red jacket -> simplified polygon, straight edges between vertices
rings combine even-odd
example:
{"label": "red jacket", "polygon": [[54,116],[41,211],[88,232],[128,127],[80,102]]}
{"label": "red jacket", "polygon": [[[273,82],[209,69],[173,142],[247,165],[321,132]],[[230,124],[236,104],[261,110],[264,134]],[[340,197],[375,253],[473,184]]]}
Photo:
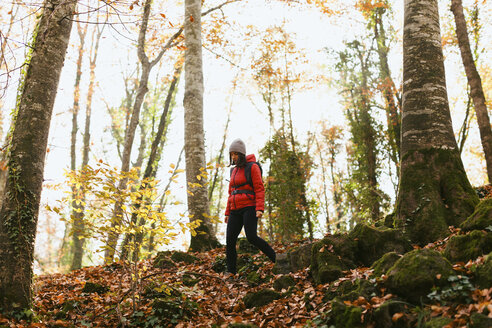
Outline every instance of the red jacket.
{"label": "red jacket", "polygon": [[[227,203],[225,215],[229,216],[231,210],[235,210],[250,206],[255,206],[257,211],[264,211],[264,203],[265,191],[259,166],[253,164],[251,167],[251,177],[253,184],[253,189],[247,182],[244,167],[234,167],[230,176],[229,189],[229,195]],[[233,190],[249,190],[254,191],[254,194],[241,193],[233,194]],[[251,154],[246,157],[246,162],[256,162],[255,154]],[[235,186],[245,184],[245,185],[235,188]]]}

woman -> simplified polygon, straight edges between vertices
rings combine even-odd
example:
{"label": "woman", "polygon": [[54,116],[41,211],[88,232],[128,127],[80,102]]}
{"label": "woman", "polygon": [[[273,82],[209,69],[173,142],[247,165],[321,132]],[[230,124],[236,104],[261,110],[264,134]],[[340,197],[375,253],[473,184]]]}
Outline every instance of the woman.
{"label": "woman", "polygon": [[[276,256],[275,252],[267,242],[257,236],[257,225],[258,219],[262,217],[264,209],[264,187],[261,175],[261,170],[259,166],[255,164],[256,160],[254,153],[246,156],[246,147],[244,143],[241,139],[236,139],[230,144],[229,151],[231,164],[236,165],[231,171],[229,187],[229,195],[225,215],[225,222],[227,223],[226,240],[226,259],[228,272],[235,274],[237,257],[236,248],[237,239],[243,227],[248,241],[259,249],[273,262],[275,262]],[[250,166],[251,186],[248,182],[246,175],[247,166]]]}

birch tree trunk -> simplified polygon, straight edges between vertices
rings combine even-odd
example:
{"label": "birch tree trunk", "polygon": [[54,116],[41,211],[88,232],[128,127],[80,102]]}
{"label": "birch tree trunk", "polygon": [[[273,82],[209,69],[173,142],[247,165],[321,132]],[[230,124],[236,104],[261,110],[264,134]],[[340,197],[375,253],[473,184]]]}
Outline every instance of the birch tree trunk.
{"label": "birch tree trunk", "polygon": [[451,9],[455,17],[456,31],[459,47],[469,86],[470,86],[470,93],[475,109],[483,149],[485,156],[488,179],[490,184],[492,181],[492,131],[480,75],[478,73],[472,53],[469,40],[468,33],[461,0],[452,0]]}
{"label": "birch tree trunk", "polygon": [[400,186],[398,197],[396,222],[413,242],[424,245],[448,234],[448,226],[459,224],[472,213],[478,201],[465,173],[453,132],[446,89],[437,0],[405,0],[403,48],[403,93]]}
{"label": "birch tree trunk", "polygon": [[185,90],[183,102],[184,108],[186,176],[188,193],[187,198],[190,221],[201,220],[200,224],[196,230],[196,234],[191,237],[190,249],[194,251],[202,251],[211,249],[218,246],[218,241],[212,234],[213,229],[210,222],[209,207],[209,202],[206,184],[206,177],[201,175],[206,166],[205,153],[203,119],[203,83],[201,29],[201,0],[185,0],[185,21],[184,25],[185,41]]}
{"label": "birch tree trunk", "polygon": [[8,175],[5,197],[0,215],[0,307],[6,312],[15,308],[27,309],[31,306],[32,298],[31,286],[33,273],[32,269],[35,239],[48,135],[53,106],[69,40],[76,0],[45,0],[43,12],[35,34],[32,53],[25,77],[21,95],[13,125],[12,139],[8,164]]}

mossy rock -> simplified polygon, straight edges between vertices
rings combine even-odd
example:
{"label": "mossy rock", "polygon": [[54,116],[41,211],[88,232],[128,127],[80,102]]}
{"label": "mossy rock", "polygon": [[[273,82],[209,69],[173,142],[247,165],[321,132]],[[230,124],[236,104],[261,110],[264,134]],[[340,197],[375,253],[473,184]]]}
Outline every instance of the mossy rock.
{"label": "mossy rock", "polygon": [[248,273],[246,277],[247,281],[252,285],[258,285],[261,281],[262,280],[260,275],[259,273],[255,271],[252,271]]}
{"label": "mossy rock", "polygon": [[237,269],[237,273],[241,275],[247,276],[250,272],[256,272],[260,268],[258,264],[256,264],[253,258],[249,255],[244,254],[240,254],[237,259],[237,265],[236,263]]}
{"label": "mossy rock", "polygon": [[196,311],[198,307],[197,304],[181,297],[167,297],[163,298],[160,298],[153,301],[151,306],[153,311],[154,316],[155,316],[162,321],[176,325],[180,320],[185,320],[190,318],[196,315]]}
{"label": "mossy rock", "polygon": [[483,200],[475,207],[475,211],[460,225],[460,228],[465,231],[478,230],[484,230],[488,229],[490,232],[492,228],[492,198],[488,198]]}
{"label": "mossy rock", "polygon": [[387,275],[388,277],[385,283],[389,290],[393,293],[414,303],[419,303],[421,299],[426,297],[430,292],[433,286],[440,286],[448,281],[448,277],[454,274],[451,263],[438,252],[434,250],[426,249],[417,249],[406,254],[395,263],[388,271]]}
{"label": "mossy rock", "polygon": [[285,254],[277,254],[276,262],[272,271],[276,274],[286,274],[299,271],[310,266],[311,262],[311,255],[313,243],[309,243],[296,247],[289,251]]}
{"label": "mossy rock", "polygon": [[451,318],[443,317],[436,317],[431,319],[424,324],[424,328],[441,328],[446,326],[452,322],[453,321]]}
{"label": "mossy rock", "polygon": [[199,260],[198,259],[198,258],[188,253],[184,252],[177,251],[172,253],[171,258],[174,262],[183,262],[187,264],[192,264]]}
{"label": "mossy rock", "polygon": [[389,267],[390,269],[402,255],[399,254],[395,252],[389,252],[385,254],[379,259],[372,264],[371,269],[373,269],[373,275],[376,276],[380,276],[388,271]]}
{"label": "mossy rock", "polygon": [[292,272],[291,264],[290,263],[290,259],[287,253],[276,254],[276,262],[272,270],[273,274],[287,274],[291,272]]}
{"label": "mossy rock", "polygon": [[404,302],[398,300],[390,299],[382,304],[378,307],[373,310],[372,319],[376,327],[383,327],[387,328],[392,327],[392,328],[407,327],[409,326],[408,322],[402,318],[396,321],[393,321],[393,315],[396,313],[404,313],[408,311],[407,306]]}
{"label": "mossy rock", "polygon": [[323,298],[323,302],[328,302],[335,298],[345,301],[353,301],[357,299],[361,296],[369,300],[372,296],[376,296],[378,291],[375,285],[369,281],[364,279],[358,279],[354,281],[347,280],[342,282],[336,287],[332,286],[325,294]]}
{"label": "mossy rock", "polygon": [[246,308],[250,308],[263,306],[272,302],[277,299],[281,298],[281,294],[271,289],[263,289],[256,292],[252,292],[248,293],[244,296],[243,301],[246,307]]}
{"label": "mossy rock", "polygon": [[167,251],[162,251],[164,252],[158,252],[153,262],[153,267],[156,268],[165,269],[169,270],[176,269],[176,265],[170,258],[171,253]]}
{"label": "mossy rock", "polygon": [[230,323],[232,324],[228,324],[227,328],[257,328],[259,327],[253,324],[237,323]]}
{"label": "mossy rock", "polygon": [[226,258],[221,256],[217,256],[219,257],[216,257],[213,264],[212,265],[212,270],[213,270],[218,273],[226,272],[227,270]]}
{"label": "mossy rock", "polygon": [[289,275],[283,275],[274,281],[273,286],[274,290],[279,291],[283,290],[283,289],[287,290],[288,288],[296,285],[294,278]]}
{"label": "mossy rock", "polygon": [[358,246],[356,256],[357,262],[361,263],[366,266],[370,266],[375,261],[382,257],[385,253],[393,251],[402,254],[403,254],[413,249],[408,239],[404,237],[400,230],[396,229],[382,228],[377,228],[364,224],[357,224],[348,236],[352,239],[356,241]]}
{"label": "mossy rock", "polygon": [[331,311],[328,317],[328,323],[333,325],[338,328],[352,328],[363,327],[365,326],[362,321],[362,315],[363,309],[359,307],[346,305],[345,303],[338,299],[334,299],[332,303]]}
{"label": "mossy rock", "polygon": [[475,230],[465,235],[457,235],[450,238],[443,253],[446,258],[453,263],[458,262],[466,262],[477,258],[477,257],[492,251],[492,233],[488,233],[484,231]]}
{"label": "mossy rock", "polygon": [[91,293],[104,294],[109,291],[109,287],[97,283],[89,282],[90,281],[86,282],[82,290],[82,292],[87,293]]}
{"label": "mossy rock", "polygon": [[485,315],[481,313],[477,313],[475,312],[470,316],[470,320],[469,327],[472,328],[487,328],[492,327],[492,319]]}
{"label": "mossy rock", "polygon": [[200,280],[198,277],[192,274],[184,274],[181,280],[184,286],[191,287],[197,284]]}
{"label": "mossy rock", "polygon": [[255,246],[250,243],[246,238],[239,238],[237,242],[238,246],[238,253],[243,254],[257,254],[259,251],[259,249]]}
{"label": "mossy rock", "polygon": [[63,303],[62,308],[60,311],[55,314],[55,318],[58,319],[65,319],[67,316],[68,312],[75,310],[79,305],[81,303],[75,300],[68,300]]}
{"label": "mossy rock", "polygon": [[486,256],[485,261],[484,263],[476,268],[475,275],[475,284],[479,286],[481,289],[490,288],[491,285],[492,287],[492,252]]}
{"label": "mossy rock", "polygon": [[335,280],[342,276],[342,271],[356,267],[353,260],[355,252],[357,249],[356,241],[349,239],[347,235],[337,234],[338,235],[327,236],[320,241],[313,244],[311,251],[311,265],[310,267],[313,278],[316,284],[324,284]]}

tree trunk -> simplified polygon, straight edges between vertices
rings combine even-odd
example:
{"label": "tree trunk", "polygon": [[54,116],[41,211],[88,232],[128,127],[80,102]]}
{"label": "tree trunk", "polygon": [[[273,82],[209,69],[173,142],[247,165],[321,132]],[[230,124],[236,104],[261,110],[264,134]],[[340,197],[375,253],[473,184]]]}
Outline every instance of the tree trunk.
{"label": "tree trunk", "polygon": [[481,140],[486,162],[487,172],[489,183],[492,182],[492,132],[482,84],[480,76],[477,70],[470,46],[466,23],[461,0],[452,0],[451,9],[455,17],[456,29],[459,47],[469,86],[470,86],[470,93],[475,109]]}
{"label": "tree trunk", "polygon": [[447,235],[450,224],[456,226],[473,212],[478,199],[469,182],[463,167],[453,132],[446,89],[437,0],[407,0],[405,4],[403,47],[403,93],[400,188],[398,193],[396,224],[401,227],[413,242],[423,245]]}
{"label": "tree trunk", "polygon": [[201,172],[206,168],[203,121],[203,83],[201,29],[201,0],[185,0],[185,21],[184,25],[185,41],[185,90],[183,102],[184,107],[186,176],[188,192],[187,196],[189,215],[192,222],[200,220],[199,226],[195,229],[197,233],[191,236],[190,249],[194,251],[203,251],[217,247],[219,243],[212,233],[212,228],[209,217],[209,202],[206,184],[207,178]]}
{"label": "tree trunk", "polygon": [[[80,41],[78,52],[77,66],[74,90],[74,100],[72,112],[71,150],[71,164],[70,168],[73,172],[77,169],[76,160],[76,143],[78,128],[78,115],[80,107],[80,83],[82,75],[82,64],[84,52],[85,39],[88,25],[87,22],[84,27],[80,22],[77,22],[77,30]],[[72,259],[71,270],[73,270],[81,268],[83,253],[83,244],[84,242],[82,238],[83,233],[82,214],[81,189],[74,184],[72,187],[72,215],[73,219],[72,242]]]}
{"label": "tree trunk", "polygon": [[69,40],[76,0],[47,0],[44,5],[43,13],[37,28],[33,48],[15,118],[8,164],[8,177],[4,202],[0,214],[0,275],[0,307],[6,312],[14,308],[25,309],[31,307],[32,295],[31,286],[33,273],[32,268],[35,239],[48,135],[51,117],[59,80]]}

